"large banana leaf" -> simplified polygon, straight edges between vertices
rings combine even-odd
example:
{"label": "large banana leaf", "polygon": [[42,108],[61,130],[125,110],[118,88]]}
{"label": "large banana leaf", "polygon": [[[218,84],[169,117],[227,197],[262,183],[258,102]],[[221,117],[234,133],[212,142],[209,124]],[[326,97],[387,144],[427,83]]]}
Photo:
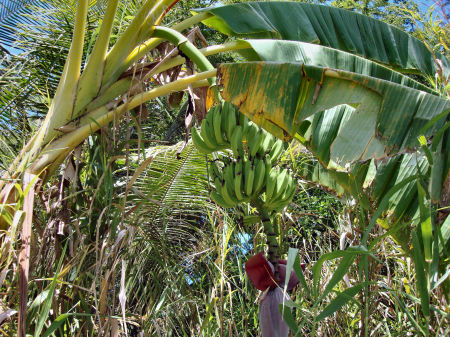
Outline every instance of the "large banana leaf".
{"label": "large banana leaf", "polygon": [[353,162],[385,157],[391,153],[413,148],[417,146],[417,137],[423,132],[427,138],[436,133],[445,123],[446,118],[441,118],[425,131],[424,128],[433,118],[450,110],[450,101],[435,95],[399,84],[352,72],[296,63],[251,62],[236,64],[221,64],[218,69],[219,81],[224,99],[239,107],[244,114],[276,136],[287,140],[297,135],[301,137],[302,127],[311,117],[320,112],[345,103],[356,108],[352,111],[347,111],[334,139],[329,148],[331,160],[327,163],[328,167],[344,170],[346,165]]}
{"label": "large banana leaf", "polygon": [[[205,9],[214,16],[202,22],[226,34],[233,36],[251,38],[266,38],[301,41],[319,44],[359,55],[366,58],[391,66],[405,72],[417,72],[434,77],[437,69],[433,55],[423,42],[390,25],[354,12],[332,7],[292,2],[250,2]],[[448,60],[441,55],[435,54],[442,64],[444,78],[448,77],[450,73]]]}
{"label": "large banana leaf", "polygon": [[[291,62],[299,62],[311,65],[345,70],[385,80],[431,93],[435,92],[410,78],[372,61],[339,50],[303,42],[259,39],[246,41],[251,51],[246,53],[247,58],[254,60]],[[341,194],[345,190],[356,198],[358,198],[356,186],[364,184],[364,189],[370,185],[375,175],[382,177],[387,175],[383,172],[393,167],[393,163],[398,163],[399,159],[391,160],[386,164],[376,164],[379,171],[374,169],[373,160],[370,169],[365,171],[361,166],[354,167],[350,175],[342,174],[335,171],[327,171],[330,155],[330,148],[341,126],[355,110],[349,106],[340,106],[315,114],[311,122],[305,122],[299,133],[308,139],[306,146],[312,151],[322,164],[305,167],[304,177],[311,181],[316,182]],[[361,196],[361,201],[370,199],[376,204],[381,194],[370,196],[370,194]],[[446,177],[444,169],[439,180],[441,184]],[[355,178],[362,176],[364,179],[355,184]],[[443,162],[445,162],[445,152],[446,148],[443,152]],[[435,201],[439,199],[439,195],[434,197]],[[392,176],[401,172],[392,172]],[[337,185],[337,180],[341,185]],[[397,210],[394,214],[398,215]]]}
{"label": "large banana leaf", "polygon": [[250,61],[299,62],[305,64],[329,68],[338,69],[369,76],[396,83],[413,88],[435,94],[437,94],[434,90],[400,73],[380,64],[350,53],[327,47],[309,43],[294,41],[275,40],[265,39],[252,39],[244,41],[249,45],[250,51],[244,48],[240,52]]}
{"label": "large banana leaf", "polygon": [[[340,172],[330,168],[326,168],[330,159],[329,149],[343,123],[348,120],[347,115],[354,113],[354,109],[349,106],[343,105],[315,114],[310,123],[302,132],[302,142],[314,155],[318,160],[314,162],[308,162],[302,166],[300,172],[305,179],[317,183],[330,189],[339,195],[346,194],[352,196],[361,206],[370,211],[378,208],[384,197],[394,186],[402,182],[405,178],[415,175],[428,173],[429,166],[425,156],[419,152],[403,154],[381,161],[373,160],[363,163],[359,163],[350,167],[347,172]],[[387,229],[390,224],[395,224],[394,227],[403,229],[395,232],[393,236],[403,247],[407,252],[410,237],[409,233],[410,227],[411,219],[417,218],[418,206],[416,182],[412,181],[404,186],[391,196],[384,215],[386,221],[380,220],[382,225]]]}

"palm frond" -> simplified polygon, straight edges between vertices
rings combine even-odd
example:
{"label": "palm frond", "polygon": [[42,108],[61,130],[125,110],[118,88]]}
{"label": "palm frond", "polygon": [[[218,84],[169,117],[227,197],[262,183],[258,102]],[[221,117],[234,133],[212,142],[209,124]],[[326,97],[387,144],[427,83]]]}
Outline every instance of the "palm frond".
{"label": "palm frond", "polygon": [[192,235],[196,228],[200,228],[205,221],[204,214],[214,206],[210,201],[207,190],[207,175],[204,155],[199,154],[191,142],[188,145],[177,159],[177,150],[182,144],[172,146],[160,146],[152,148],[147,152],[147,156],[153,157],[152,161],[139,177],[131,189],[132,193],[129,198],[131,207],[135,207],[135,220],[146,234],[153,236],[158,235],[170,236],[176,241],[182,243],[185,249],[187,243],[185,239],[192,240]]}
{"label": "palm frond", "polygon": [[46,8],[50,5],[44,1],[20,0],[2,0],[0,3],[0,46],[5,47],[12,47],[16,39],[16,34],[21,24],[30,24],[34,20],[29,18],[33,16],[33,11],[30,5],[34,3],[34,5],[44,6]]}

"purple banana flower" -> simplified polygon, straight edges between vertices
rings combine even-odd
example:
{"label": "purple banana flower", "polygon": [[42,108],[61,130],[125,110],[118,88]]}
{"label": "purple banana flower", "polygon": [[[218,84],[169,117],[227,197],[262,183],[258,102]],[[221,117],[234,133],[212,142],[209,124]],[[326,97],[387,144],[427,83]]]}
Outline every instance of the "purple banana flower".
{"label": "purple banana flower", "polygon": [[[283,300],[289,300],[289,295],[283,294],[283,290],[286,274],[286,260],[278,260],[278,272],[276,276],[274,273],[274,266],[264,257],[263,253],[259,253],[250,258],[245,265],[245,269],[248,276],[256,288],[262,291],[269,290],[264,294],[260,303],[259,318],[262,333],[262,337],[288,337],[289,329],[279,310],[279,304],[283,303]],[[293,271],[289,279],[286,291],[290,291],[298,284],[299,280]],[[301,264],[303,271],[306,265]]]}
{"label": "purple banana flower", "polygon": [[[281,314],[279,310],[279,304],[283,303],[283,290],[278,287],[270,290],[263,295],[263,299],[260,303],[259,312],[259,319],[262,335],[262,337],[288,337],[289,329]],[[290,298],[286,293],[284,300],[288,300]]]}

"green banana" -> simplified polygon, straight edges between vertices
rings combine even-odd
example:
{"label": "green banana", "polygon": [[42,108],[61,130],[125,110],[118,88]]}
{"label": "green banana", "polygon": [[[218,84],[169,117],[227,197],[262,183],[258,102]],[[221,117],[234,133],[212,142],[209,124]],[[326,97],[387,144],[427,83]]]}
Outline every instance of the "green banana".
{"label": "green banana", "polygon": [[234,167],[233,163],[229,163],[231,164],[225,166],[223,170],[223,176],[225,181],[229,181],[230,183],[233,181],[234,177]]}
{"label": "green banana", "polygon": [[273,165],[277,163],[283,151],[283,141],[279,139],[273,144],[271,151],[270,152],[271,161]]}
{"label": "green banana", "polygon": [[236,114],[233,107],[230,103],[226,102],[224,104],[224,110],[225,110],[227,114],[227,118],[225,126],[226,127],[225,131],[228,139],[231,140],[233,130],[236,126]]}
{"label": "green banana", "polygon": [[239,125],[241,125],[243,129],[243,139],[246,139],[246,137],[249,127],[249,119],[242,113],[238,112],[239,116]]}
{"label": "green banana", "polygon": [[237,197],[236,199],[234,191],[234,186],[231,185],[231,181],[229,181],[225,180],[225,184],[222,184],[222,194],[223,198],[228,204],[232,204],[234,208],[234,206],[238,203]]}
{"label": "green banana", "polygon": [[260,159],[256,159],[258,160],[255,160],[255,174],[254,181],[253,186],[254,184],[253,191],[253,195],[258,195],[261,190],[264,186],[265,176],[265,170],[266,170],[264,161]]}
{"label": "green banana", "polygon": [[238,125],[240,126],[235,126],[235,127],[232,133],[230,144],[235,158],[238,158],[243,157],[244,154],[242,142],[242,126]]}
{"label": "green banana", "polygon": [[250,145],[249,150],[249,157],[250,155],[253,159],[254,157],[260,148],[263,140],[264,130],[260,128],[259,127],[258,131],[254,137],[254,139]]}
{"label": "green banana", "polygon": [[243,175],[242,170],[235,175],[234,186],[234,190],[236,197],[239,202],[243,201],[245,198],[245,197],[242,193],[242,185]]}
{"label": "green banana", "polygon": [[278,175],[276,181],[277,179],[275,190],[272,196],[273,199],[276,199],[284,193],[289,180],[289,175],[287,170],[285,169],[283,169]]}
{"label": "green banana", "polygon": [[293,185],[288,187],[282,197],[276,200],[275,200],[264,205],[270,210],[275,210],[279,211],[281,210],[288,205],[294,196],[295,194],[296,188],[295,184],[291,184]]}
{"label": "green banana", "polygon": [[217,144],[216,148],[218,149],[222,147],[226,144],[224,143],[218,143],[216,139],[214,127],[214,110],[215,109],[211,108],[209,113],[207,114],[205,119],[206,119],[208,127],[207,130],[206,130],[209,137],[215,144]]}
{"label": "green banana", "polygon": [[267,181],[269,174],[272,168],[272,164],[271,159],[269,154],[266,154],[264,159],[265,167],[265,181]]}
{"label": "green banana", "polygon": [[247,151],[250,156],[252,146],[256,143],[257,139],[257,135],[258,129],[257,125],[252,122],[250,122],[250,124],[248,128],[247,136],[246,137],[247,147]]}
{"label": "green banana", "polygon": [[227,133],[228,117],[228,112],[226,107],[225,106],[224,102],[222,102],[218,105],[219,111],[220,109],[221,121],[221,126],[223,130],[223,133],[227,142],[229,143],[230,141],[230,136],[229,138]]}
{"label": "green banana", "polygon": [[220,112],[220,108],[217,106],[218,107],[214,107],[213,114],[213,123],[214,133],[216,141],[219,145],[225,145],[227,144],[226,140],[223,138],[222,125],[222,117]]}
{"label": "green banana", "polygon": [[210,196],[212,200],[220,206],[226,208],[230,208],[234,207],[234,204],[227,202],[220,194],[215,191],[211,191]]}
{"label": "green banana", "polygon": [[275,137],[271,134],[268,132],[264,131],[264,134],[261,146],[258,152],[263,158],[267,152],[270,151],[271,148],[275,141]]}
{"label": "green banana", "polygon": [[245,183],[245,192],[248,197],[252,197],[253,185],[255,171],[254,168],[254,162],[249,160],[247,160],[244,165],[244,169],[245,177],[244,175]]}
{"label": "green banana", "polygon": [[275,209],[284,208],[290,201],[294,195],[296,189],[296,185],[292,176],[292,175],[288,174],[287,179],[286,177],[287,182],[286,186],[280,195],[276,197],[272,196],[271,200],[266,201],[266,206],[271,209]]}
{"label": "green banana", "polygon": [[191,133],[193,142],[196,147],[198,151],[204,154],[209,154],[215,151],[215,150],[207,145],[201,136],[198,131],[195,127],[192,127],[191,129]]}
{"label": "green banana", "polygon": [[210,132],[209,134],[211,126],[209,124],[208,120],[205,118],[202,122],[201,126],[201,130],[200,133],[205,143],[208,147],[213,149],[213,151],[217,151],[217,150],[219,147],[215,140],[215,137],[211,137]]}
{"label": "green banana", "polygon": [[274,192],[277,178],[279,172],[278,168],[272,168],[269,173],[266,183],[266,203],[270,201]]}
{"label": "green banana", "polygon": [[222,180],[216,177],[214,180],[214,182],[215,188],[217,193],[221,195],[222,193]]}
{"label": "green banana", "polygon": [[234,190],[238,201],[240,201],[244,200],[244,196],[242,193],[243,170],[242,165],[242,159],[239,159],[235,166],[235,171]]}

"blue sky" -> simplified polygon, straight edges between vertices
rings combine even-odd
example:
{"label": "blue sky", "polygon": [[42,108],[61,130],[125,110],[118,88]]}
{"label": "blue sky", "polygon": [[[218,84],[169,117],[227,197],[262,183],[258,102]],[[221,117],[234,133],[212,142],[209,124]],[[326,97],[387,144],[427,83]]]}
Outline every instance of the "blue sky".
{"label": "blue sky", "polygon": [[[429,8],[433,5],[434,5],[434,1],[432,0],[418,0],[420,1],[416,1],[419,5],[419,7],[421,12],[426,13]],[[445,0],[443,0],[442,3],[448,2],[447,3],[447,12],[449,11],[450,7],[448,4],[449,4],[449,2]],[[440,12],[440,10],[435,10],[435,12]]]}

